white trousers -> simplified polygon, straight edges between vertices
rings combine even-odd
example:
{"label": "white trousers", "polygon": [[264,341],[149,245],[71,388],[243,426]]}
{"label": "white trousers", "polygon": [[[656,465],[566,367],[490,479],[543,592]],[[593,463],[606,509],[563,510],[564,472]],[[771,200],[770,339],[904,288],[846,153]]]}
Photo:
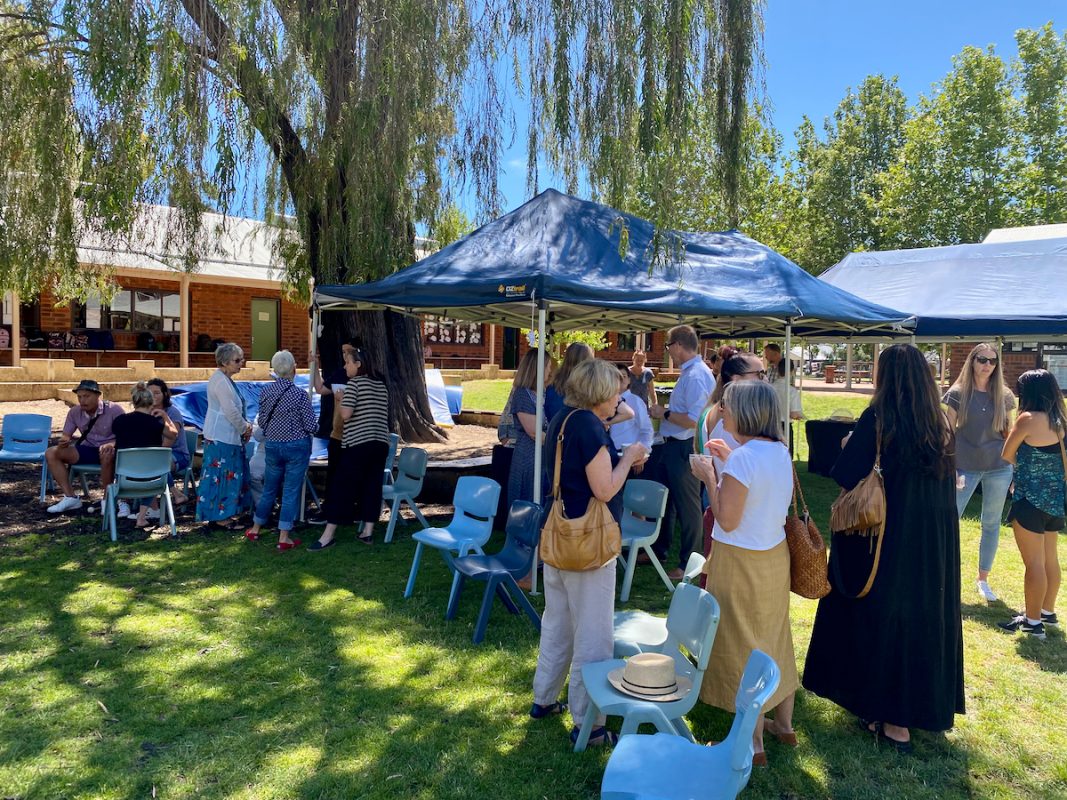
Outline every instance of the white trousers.
{"label": "white trousers", "polygon": [[[549,565],[544,565],[545,610],[543,614],[538,660],[533,682],[534,702],[540,705],[547,705],[558,701],[565,680],[570,672],[568,700],[571,715],[577,725],[583,720],[589,701],[581,676],[581,666],[587,663],[611,659],[613,655],[613,622],[616,564],[614,558],[609,564],[597,570],[581,572],[559,570]],[[605,719],[601,714],[596,721],[596,725],[603,725]]]}

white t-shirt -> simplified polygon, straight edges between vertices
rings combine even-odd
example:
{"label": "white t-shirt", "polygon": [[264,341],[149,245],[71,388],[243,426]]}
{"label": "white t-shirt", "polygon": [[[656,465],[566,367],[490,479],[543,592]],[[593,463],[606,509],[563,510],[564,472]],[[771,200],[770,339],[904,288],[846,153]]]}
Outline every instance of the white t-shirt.
{"label": "white t-shirt", "polygon": [[792,495],[793,477],[790,453],[782,443],[753,439],[731,453],[725,466],[723,476],[729,475],[749,489],[739,525],[731,532],[723,531],[719,523],[715,523],[713,535],[716,540],[735,546],[752,550],[769,550],[785,540],[784,525]]}
{"label": "white t-shirt", "polygon": [[[725,428],[722,419],[719,419],[707,440],[722,439],[732,451],[738,449],[741,445]],[[714,455],[713,459],[717,474],[722,475],[726,462]]]}

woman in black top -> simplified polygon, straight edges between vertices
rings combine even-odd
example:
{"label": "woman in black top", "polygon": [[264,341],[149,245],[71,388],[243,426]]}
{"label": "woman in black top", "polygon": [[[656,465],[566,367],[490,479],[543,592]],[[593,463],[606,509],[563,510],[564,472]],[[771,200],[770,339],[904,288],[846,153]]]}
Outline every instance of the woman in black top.
{"label": "woman in black top", "polygon": [[[582,572],[558,569],[546,563],[544,567],[545,610],[543,615],[538,661],[533,683],[534,701],[530,714],[534,719],[561,712],[567,707],[557,700],[570,672],[569,697],[572,719],[580,723],[590,702],[581,679],[582,664],[612,658],[615,569],[615,558],[600,568]],[[565,405],[548,426],[545,464],[554,472],[556,443],[561,427],[564,435],[560,476],[560,494],[567,517],[575,518],[584,515],[593,496],[606,503],[617,521],[622,517],[622,490],[632,465],[643,463],[648,455],[642,444],[633,442],[619,457],[604,424],[615,414],[619,401],[619,382],[615,368],[605,361],[589,360],[576,366],[565,388]],[[595,745],[614,741],[614,735],[603,727],[603,715],[589,735],[589,743]],[[579,730],[576,726],[571,733],[572,742],[577,741]]]}
{"label": "woman in black top", "polygon": [[[134,410],[115,419],[113,426],[115,438],[116,451],[136,448],[153,447],[172,447],[178,436],[178,429],[164,410],[155,406],[155,398],[147,383],[142,381],[137,383],[131,391],[131,400]],[[119,501],[118,517],[135,518],[137,527],[146,527],[149,505],[142,503],[139,512],[134,515],[126,501]]]}
{"label": "woman in black top", "polygon": [[964,714],[960,552],[952,437],[929,367],[918,349],[908,345],[893,345],[883,352],[878,365],[879,383],[870,405],[862,414],[831,474],[844,489],[852,489],[873,469],[879,432],[887,514],[879,565],[870,593],[854,600],[870,576],[873,557],[868,536],[834,534],[830,558],[831,593],[819,601],[803,677],[804,687],[858,715],[864,728],[902,753],[912,751],[909,727],[941,732],[953,727],[955,714]]}

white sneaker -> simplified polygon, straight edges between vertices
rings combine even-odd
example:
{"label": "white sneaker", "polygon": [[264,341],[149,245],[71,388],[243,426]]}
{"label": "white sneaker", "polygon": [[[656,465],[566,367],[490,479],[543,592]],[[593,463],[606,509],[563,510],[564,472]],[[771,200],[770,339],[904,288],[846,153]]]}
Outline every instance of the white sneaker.
{"label": "white sneaker", "polygon": [[976,583],[976,589],[983,597],[988,602],[996,602],[999,598],[991,589],[987,581],[979,580]]}
{"label": "white sneaker", "polygon": [[120,500],[118,504],[118,509],[117,514],[118,518],[123,519],[136,518],[136,514],[132,514],[129,504],[125,501]]}
{"label": "white sneaker", "polygon": [[72,496],[64,496],[60,501],[47,508],[47,512],[53,514],[64,513],[64,512],[80,510],[82,502],[79,498]]}
{"label": "white sneaker", "polygon": [[156,509],[149,508],[146,513],[146,520],[160,520],[160,510]]}

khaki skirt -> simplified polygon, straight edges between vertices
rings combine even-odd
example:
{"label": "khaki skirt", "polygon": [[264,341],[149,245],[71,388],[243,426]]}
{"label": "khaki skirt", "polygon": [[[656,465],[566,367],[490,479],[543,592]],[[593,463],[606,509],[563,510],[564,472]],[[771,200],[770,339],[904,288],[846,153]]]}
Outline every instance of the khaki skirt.
{"label": "khaki skirt", "polygon": [[791,634],[789,611],[790,559],[787,545],[784,541],[767,551],[749,550],[715,540],[706,568],[707,590],[719,601],[720,620],[700,692],[700,701],[734,713],[736,693],[745,667],[753,649],[758,649],[770,655],[779,666],[781,677],[779,687],[764,708],[769,711],[797,689],[799,682]]}

